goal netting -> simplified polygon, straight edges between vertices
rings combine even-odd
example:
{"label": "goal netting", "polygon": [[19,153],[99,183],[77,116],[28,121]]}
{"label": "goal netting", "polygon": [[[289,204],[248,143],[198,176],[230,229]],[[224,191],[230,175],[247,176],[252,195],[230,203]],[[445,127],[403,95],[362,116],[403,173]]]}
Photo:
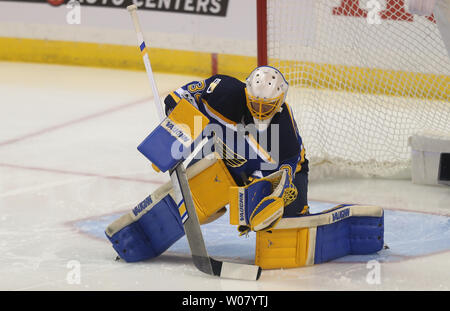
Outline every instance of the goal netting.
{"label": "goal netting", "polygon": [[322,175],[371,176],[396,177],[409,175],[411,153],[407,138],[416,133],[450,134],[450,107],[449,98],[450,64],[449,57],[433,16],[424,17],[408,14],[405,0],[267,0],[267,29],[267,40],[266,51],[259,49],[259,58],[267,53],[268,64],[279,68],[285,75],[290,85],[287,101],[293,109],[311,166]]}

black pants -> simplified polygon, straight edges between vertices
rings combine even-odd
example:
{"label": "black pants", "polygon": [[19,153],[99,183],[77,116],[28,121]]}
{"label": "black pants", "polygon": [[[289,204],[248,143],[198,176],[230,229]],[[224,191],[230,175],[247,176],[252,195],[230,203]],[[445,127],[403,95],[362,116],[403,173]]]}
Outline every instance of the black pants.
{"label": "black pants", "polygon": [[283,217],[295,217],[306,214],[308,210],[307,190],[308,192],[308,172],[309,170],[308,165],[308,161],[306,158],[305,161],[302,165],[302,170],[296,173],[293,182],[297,189],[298,193],[297,197],[292,203],[285,207]]}

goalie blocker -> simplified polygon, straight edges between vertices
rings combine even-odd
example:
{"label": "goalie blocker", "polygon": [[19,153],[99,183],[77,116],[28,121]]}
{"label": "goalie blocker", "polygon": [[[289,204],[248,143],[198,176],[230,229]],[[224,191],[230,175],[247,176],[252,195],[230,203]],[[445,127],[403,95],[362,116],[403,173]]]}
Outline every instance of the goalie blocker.
{"label": "goalie blocker", "polygon": [[158,171],[165,172],[175,167],[179,162],[184,160],[190,153],[193,145],[196,140],[201,138],[201,134],[204,129],[209,123],[209,119],[205,116],[185,99],[180,99],[176,106],[173,110],[148,136],[137,148],[145,157],[151,161],[154,168]]}

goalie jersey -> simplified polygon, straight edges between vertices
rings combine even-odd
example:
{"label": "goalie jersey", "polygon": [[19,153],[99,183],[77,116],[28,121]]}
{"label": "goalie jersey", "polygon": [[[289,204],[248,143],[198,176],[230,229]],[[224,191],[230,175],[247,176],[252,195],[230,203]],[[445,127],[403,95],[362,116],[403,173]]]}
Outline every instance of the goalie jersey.
{"label": "goalie jersey", "polygon": [[167,96],[164,101],[167,115],[183,97],[210,119],[210,130],[203,133],[212,139],[213,145],[211,149],[221,155],[231,174],[238,184],[244,184],[249,177],[258,178],[266,176],[282,168],[287,168],[292,179],[298,173],[307,171],[307,161],[305,157],[305,151],[291,110],[287,103],[283,103],[281,111],[275,114],[266,130],[262,131],[257,131],[251,114],[247,106],[245,90],[246,84],[235,78],[224,75],[216,75],[201,81],[193,81],[181,87]]}

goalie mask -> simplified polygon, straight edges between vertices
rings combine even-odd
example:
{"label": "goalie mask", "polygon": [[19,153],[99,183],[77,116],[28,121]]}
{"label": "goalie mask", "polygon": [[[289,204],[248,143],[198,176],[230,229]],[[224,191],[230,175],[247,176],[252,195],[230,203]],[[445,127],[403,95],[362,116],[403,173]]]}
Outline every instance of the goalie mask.
{"label": "goalie mask", "polygon": [[255,124],[265,129],[269,124],[273,116],[279,111],[281,106],[284,102],[286,97],[289,85],[280,71],[270,66],[261,66],[252,71],[248,78],[246,80],[246,89],[245,89],[248,108],[254,118]]}

